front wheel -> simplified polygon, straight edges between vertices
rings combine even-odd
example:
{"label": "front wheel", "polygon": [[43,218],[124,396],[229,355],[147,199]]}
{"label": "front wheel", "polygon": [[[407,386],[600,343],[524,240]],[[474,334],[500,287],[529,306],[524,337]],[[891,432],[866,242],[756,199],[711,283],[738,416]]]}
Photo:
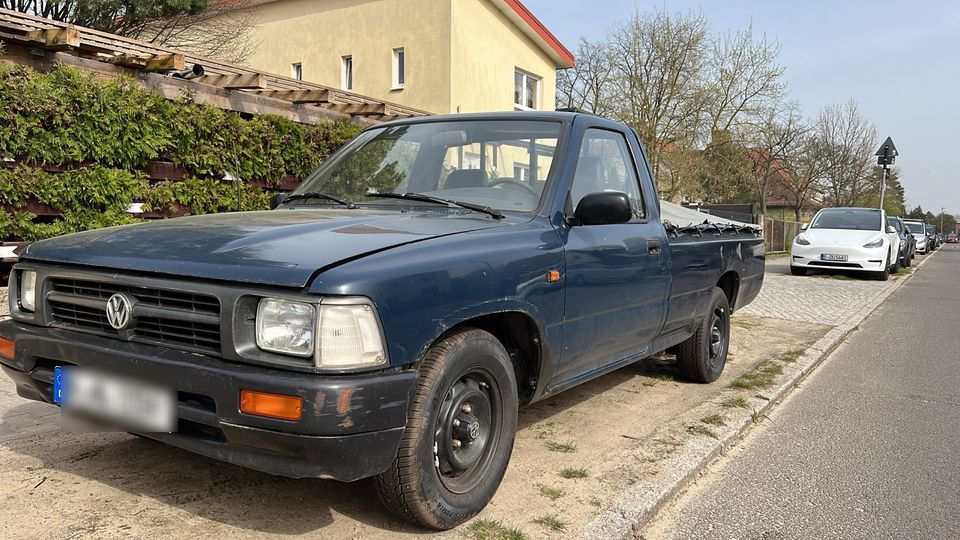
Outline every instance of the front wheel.
{"label": "front wheel", "polygon": [[712,382],[719,378],[723,371],[728,350],[730,330],[730,310],[727,298],[722,289],[715,287],[711,295],[708,311],[693,335],[677,347],[677,358],[679,370],[683,377],[693,382],[706,383]]}
{"label": "front wheel", "polygon": [[447,336],[428,351],[420,366],[420,376],[396,458],[389,469],[375,478],[378,494],[386,507],[401,518],[424,527],[441,530],[449,529],[466,521],[481,511],[491,499],[499,486],[508,464],[516,432],[518,401],[516,377],[510,357],[502,345],[493,335],[478,329],[465,329]]}

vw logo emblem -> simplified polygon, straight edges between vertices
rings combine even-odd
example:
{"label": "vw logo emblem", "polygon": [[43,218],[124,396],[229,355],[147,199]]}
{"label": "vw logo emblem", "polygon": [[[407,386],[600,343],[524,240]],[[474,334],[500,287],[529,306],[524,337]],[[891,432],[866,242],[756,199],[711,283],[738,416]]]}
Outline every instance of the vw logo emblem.
{"label": "vw logo emblem", "polygon": [[479,436],[480,432],[480,426],[479,422],[475,421],[470,424],[469,429],[469,435],[471,439],[475,439]]}
{"label": "vw logo emblem", "polygon": [[132,307],[130,301],[125,295],[119,294],[114,294],[107,300],[106,311],[107,319],[111,327],[117,330],[122,330],[129,324],[132,312]]}

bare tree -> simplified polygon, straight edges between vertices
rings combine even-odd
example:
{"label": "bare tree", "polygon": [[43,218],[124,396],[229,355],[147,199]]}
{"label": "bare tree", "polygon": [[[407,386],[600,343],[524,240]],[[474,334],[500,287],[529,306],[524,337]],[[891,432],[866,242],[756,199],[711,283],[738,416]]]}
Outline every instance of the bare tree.
{"label": "bare tree", "polygon": [[614,28],[607,45],[613,70],[612,91],[618,98],[612,109],[613,115],[633,127],[646,142],[650,153],[651,166],[656,176],[660,173],[662,153],[671,145],[688,146],[696,140],[701,114],[696,108],[703,73],[704,57],[708,49],[707,33],[708,25],[704,16],[691,14],[673,16],[663,10],[644,15],[638,11],[627,21]]}
{"label": "bare tree", "polygon": [[803,212],[810,207],[811,203],[818,202],[824,189],[826,179],[830,172],[830,164],[827,157],[826,144],[815,131],[809,130],[803,134],[796,152],[786,158],[786,163],[790,174],[785,176],[782,186],[785,198],[794,209],[796,221],[801,221]]}
{"label": "bare tree", "polygon": [[755,39],[751,25],[745,30],[721,35],[713,39],[711,54],[707,55],[705,95],[705,108],[709,111],[710,119],[709,133],[735,130],[739,123],[768,119],[770,115],[768,111],[776,109],[787,88],[783,80],[785,68],[777,63],[780,48],[779,44],[769,41],[765,35]]}
{"label": "bare tree", "polygon": [[96,29],[161,45],[236,62],[243,62],[257,46],[252,37],[258,14],[254,8],[257,2],[253,0],[212,1],[208,0],[0,0],[0,7]]}
{"label": "bare tree", "polygon": [[581,39],[576,55],[576,67],[558,71],[557,76],[557,108],[577,109],[600,115],[608,115],[612,113],[615,99],[611,93],[614,74],[610,59],[610,50],[605,44]]}
{"label": "bare tree", "polygon": [[862,116],[855,101],[851,100],[843,105],[830,105],[821,110],[817,120],[816,129],[824,147],[825,157],[828,164],[828,172],[826,180],[831,206],[852,206],[870,189],[872,182],[870,178],[874,149],[878,139],[876,128]]}
{"label": "bare tree", "polygon": [[766,216],[768,200],[772,193],[771,188],[775,186],[780,187],[791,173],[788,163],[790,158],[796,154],[808,128],[803,121],[798,102],[774,103],[765,113],[758,124],[750,132],[748,139],[748,153],[751,164],[750,174],[760,206],[760,213]]}

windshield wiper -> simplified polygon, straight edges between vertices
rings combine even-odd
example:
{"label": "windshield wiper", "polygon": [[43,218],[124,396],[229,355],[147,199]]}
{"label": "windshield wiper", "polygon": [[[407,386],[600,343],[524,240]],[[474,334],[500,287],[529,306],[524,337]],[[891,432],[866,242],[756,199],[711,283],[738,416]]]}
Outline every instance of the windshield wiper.
{"label": "windshield wiper", "polygon": [[282,201],[285,203],[297,200],[316,199],[322,199],[332,201],[352,209],[357,208],[356,204],[348,200],[332,194],[323,192],[315,192],[311,191],[288,196]]}
{"label": "windshield wiper", "polygon": [[473,211],[484,213],[498,219],[503,219],[504,215],[499,211],[490,207],[470,203],[430,196],[422,194],[409,192],[405,193],[382,192],[380,193],[372,193],[365,195],[369,197],[390,198],[412,200],[436,204],[440,204],[448,206],[452,205]]}

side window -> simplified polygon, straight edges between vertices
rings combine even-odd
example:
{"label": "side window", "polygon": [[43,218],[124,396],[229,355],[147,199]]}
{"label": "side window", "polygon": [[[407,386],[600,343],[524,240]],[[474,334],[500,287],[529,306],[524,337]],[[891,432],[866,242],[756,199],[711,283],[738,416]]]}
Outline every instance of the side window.
{"label": "side window", "polygon": [[630,200],[634,218],[643,218],[645,211],[635,168],[623,135],[612,131],[592,128],[587,130],[584,136],[571,189],[571,201],[574,209],[583,197],[590,193],[610,191],[617,191],[626,193]]}

